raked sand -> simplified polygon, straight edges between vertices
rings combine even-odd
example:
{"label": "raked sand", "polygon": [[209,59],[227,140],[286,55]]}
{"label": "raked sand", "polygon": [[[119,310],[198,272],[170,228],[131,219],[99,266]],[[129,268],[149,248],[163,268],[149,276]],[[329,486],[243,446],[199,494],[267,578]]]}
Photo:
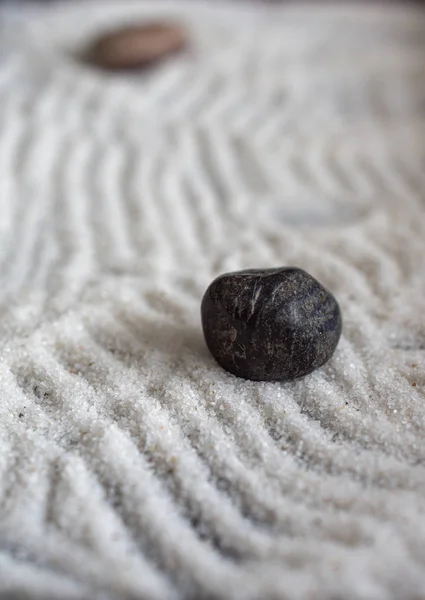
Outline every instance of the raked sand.
{"label": "raked sand", "polygon": [[[331,8],[175,1],[128,2],[117,1],[1,8],[0,33],[0,599],[57,600],[422,600],[425,596],[425,16],[417,8],[362,5]],[[205,288],[217,274],[234,269],[280,265],[302,266],[333,291],[343,309],[344,333],[336,353],[327,366],[292,384],[246,382],[218,368],[201,338],[199,306]],[[165,14],[186,25],[192,50],[150,72],[129,77],[93,71],[75,58],[90,37],[116,24]]]}

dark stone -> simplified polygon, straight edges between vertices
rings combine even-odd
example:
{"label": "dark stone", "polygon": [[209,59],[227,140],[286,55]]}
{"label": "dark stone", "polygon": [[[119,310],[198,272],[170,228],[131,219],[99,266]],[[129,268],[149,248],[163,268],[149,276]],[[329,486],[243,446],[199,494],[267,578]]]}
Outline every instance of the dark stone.
{"label": "dark stone", "polygon": [[328,361],[334,352],[339,340],[342,328],[340,308],[334,296],[309,274],[298,268],[287,267],[283,268],[247,270],[221,275],[210,284],[202,301],[201,312],[204,334],[207,345],[213,356],[222,367],[237,376],[247,379],[269,381],[275,380],[288,381],[308,374]]}

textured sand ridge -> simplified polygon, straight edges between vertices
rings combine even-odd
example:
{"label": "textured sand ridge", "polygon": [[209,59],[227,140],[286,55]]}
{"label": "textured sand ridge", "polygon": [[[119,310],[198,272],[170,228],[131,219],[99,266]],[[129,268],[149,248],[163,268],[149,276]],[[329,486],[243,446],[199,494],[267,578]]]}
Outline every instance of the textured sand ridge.
{"label": "textured sand ridge", "polygon": [[[0,598],[74,599],[411,600],[425,599],[425,278],[424,273],[425,235],[425,17],[415,8],[247,8],[240,3],[118,2],[2,9],[0,38]],[[202,339],[199,308],[203,292],[215,275],[232,269],[284,265],[304,267],[336,295],[344,313],[344,333],[334,358],[323,368],[293,384],[247,382],[228,375],[215,364]],[[193,50],[142,76],[124,77],[97,72],[77,62],[74,54],[89,39],[114,23],[167,13],[187,26]]]}

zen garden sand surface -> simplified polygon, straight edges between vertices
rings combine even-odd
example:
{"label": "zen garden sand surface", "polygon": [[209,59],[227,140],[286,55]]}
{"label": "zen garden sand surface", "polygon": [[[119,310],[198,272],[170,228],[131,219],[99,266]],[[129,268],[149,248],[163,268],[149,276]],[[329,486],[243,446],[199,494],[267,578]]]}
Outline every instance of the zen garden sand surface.
{"label": "zen garden sand surface", "polygon": [[[360,4],[339,6],[254,5],[235,2],[113,0],[39,5],[6,4],[0,10],[0,598],[56,600],[419,600],[425,598],[425,217],[425,18],[419,8]],[[218,367],[203,341],[199,303],[210,282],[220,273],[249,268],[266,268],[293,265],[313,275],[339,300],[344,320],[343,335],[331,360],[308,376],[289,383],[245,381]],[[100,71],[78,60],[80,49],[112,27],[168,17],[186,28],[190,48],[147,71],[123,74]]]}

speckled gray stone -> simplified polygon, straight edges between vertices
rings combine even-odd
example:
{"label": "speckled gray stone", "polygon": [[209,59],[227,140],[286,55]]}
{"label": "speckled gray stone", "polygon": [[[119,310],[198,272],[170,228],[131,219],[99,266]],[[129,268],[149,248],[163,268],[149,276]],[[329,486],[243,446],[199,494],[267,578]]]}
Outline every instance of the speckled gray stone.
{"label": "speckled gray stone", "polygon": [[247,270],[221,275],[210,284],[202,300],[201,313],[203,329],[206,343],[213,356],[222,367],[235,375],[246,379],[268,381],[289,381],[308,374],[328,361],[334,352],[339,340],[342,328],[340,308],[334,296],[315,279],[302,269],[290,267],[281,268]]}

